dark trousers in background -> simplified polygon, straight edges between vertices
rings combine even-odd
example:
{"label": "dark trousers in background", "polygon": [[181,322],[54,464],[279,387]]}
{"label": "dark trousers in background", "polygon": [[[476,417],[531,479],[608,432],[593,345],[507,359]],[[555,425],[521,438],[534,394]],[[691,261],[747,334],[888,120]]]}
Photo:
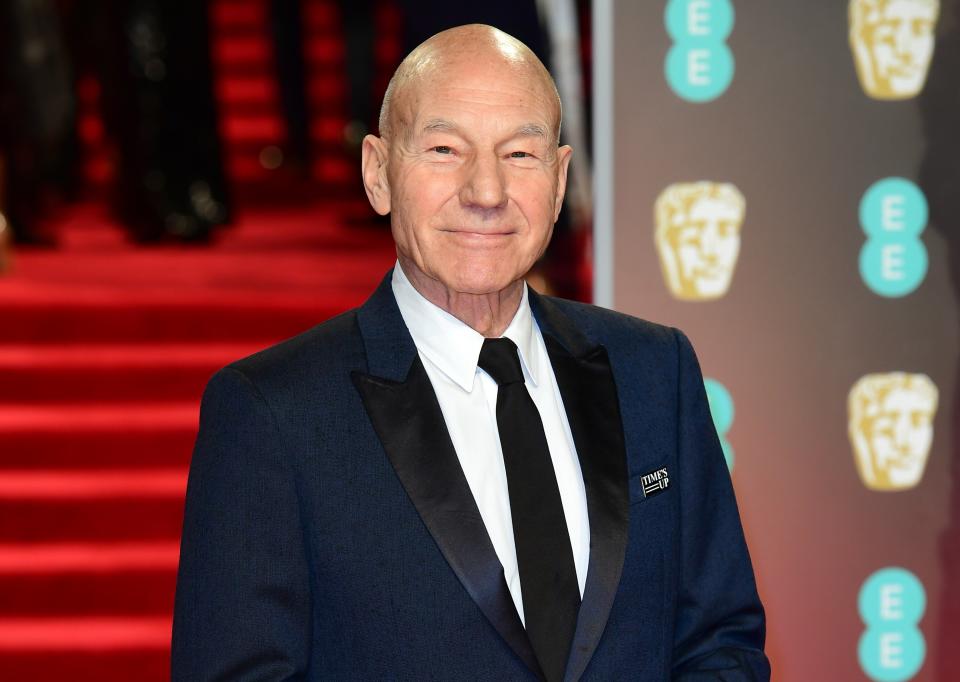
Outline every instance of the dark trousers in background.
{"label": "dark trousers in background", "polygon": [[75,134],[76,112],[71,64],[55,2],[48,0],[4,0],[0,5],[0,210],[5,214],[18,242],[35,243],[45,241],[37,230],[44,203],[44,189],[56,186],[62,189],[72,189],[77,151]]}
{"label": "dark trousers in background", "polygon": [[221,158],[209,41],[208,1],[163,3],[159,0],[88,0],[75,7],[76,41],[102,87],[101,105],[105,126],[116,147],[116,171],[113,191],[116,213],[135,238],[145,242],[168,237],[188,241],[207,239],[213,227],[229,220],[227,186]]}

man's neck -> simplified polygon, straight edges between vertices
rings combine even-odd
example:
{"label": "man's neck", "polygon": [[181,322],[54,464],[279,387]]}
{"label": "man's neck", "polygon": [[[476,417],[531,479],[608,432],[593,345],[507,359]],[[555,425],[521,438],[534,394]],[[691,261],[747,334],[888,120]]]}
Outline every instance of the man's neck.
{"label": "man's neck", "polygon": [[482,294],[473,294],[455,291],[443,285],[440,281],[430,278],[415,265],[401,257],[400,264],[404,274],[415,290],[430,302],[466,324],[486,338],[495,338],[501,336],[515,316],[523,296],[523,280],[517,280],[500,291]]}

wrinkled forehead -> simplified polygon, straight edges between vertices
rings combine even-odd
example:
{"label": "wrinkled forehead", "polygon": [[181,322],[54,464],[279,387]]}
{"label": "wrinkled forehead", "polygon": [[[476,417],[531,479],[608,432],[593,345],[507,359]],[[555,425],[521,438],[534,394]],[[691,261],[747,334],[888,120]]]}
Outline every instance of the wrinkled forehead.
{"label": "wrinkled forehead", "polygon": [[[403,126],[405,135],[417,134],[438,121],[452,125],[475,125],[479,122],[492,126],[533,125],[544,129],[548,137],[556,139],[560,121],[560,107],[555,87],[543,67],[526,60],[498,54],[481,54],[471,57],[467,55],[432,59],[404,80],[393,94],[395,125]],[[518,120],[507,120],[501,117],[509,116]]]}

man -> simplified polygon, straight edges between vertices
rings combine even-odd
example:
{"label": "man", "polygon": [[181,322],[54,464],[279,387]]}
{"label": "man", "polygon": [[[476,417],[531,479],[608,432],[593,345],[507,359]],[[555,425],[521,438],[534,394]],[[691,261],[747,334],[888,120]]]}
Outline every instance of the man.
{"label": "man", "polygon": [[561,110],[551,78],[525,45],[489,26],[470,25],[439,33],[414,50],[399,67],[385,97],[378,136],[363,141],[363,182],[375,211],[390,215],[399,263],[365,305],[217,373],[206,390],[188,490],[173,638],[174,679],[643,680],[756,680],[770,677],[763,648],[764,620],[727,472],[692,349],[681,333],[608,311],[537,295],[521,279],[546,248],[563,196],[571,149],[557,146]]}

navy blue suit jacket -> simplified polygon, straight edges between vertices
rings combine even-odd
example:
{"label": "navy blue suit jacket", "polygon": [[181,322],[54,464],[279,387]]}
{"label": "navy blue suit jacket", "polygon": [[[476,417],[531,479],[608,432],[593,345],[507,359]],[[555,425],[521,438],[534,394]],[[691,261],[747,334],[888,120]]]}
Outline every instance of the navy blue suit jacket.
{"label": "navy blue suit jacket", "polygon": [[[206,388],[188,485],[173,631],[172,670],[173,680],[533,680],[540,671],[507,589],[503,573],[451,444],[436,398],[393,297],[389,275],[364,305],[218,372]],[[730,481],[709,412],[700,371],[690,343],[680,332],[596,307],[530,294],[532,310],[544,336],[570,424],[585,483],[591,540],[587,580],[565,680],[768,680],[769,666],[763,652],[764,619]],[[666,467],[670,485],[662,493],[645,497],[641,476]]]}

